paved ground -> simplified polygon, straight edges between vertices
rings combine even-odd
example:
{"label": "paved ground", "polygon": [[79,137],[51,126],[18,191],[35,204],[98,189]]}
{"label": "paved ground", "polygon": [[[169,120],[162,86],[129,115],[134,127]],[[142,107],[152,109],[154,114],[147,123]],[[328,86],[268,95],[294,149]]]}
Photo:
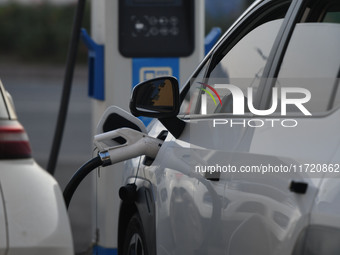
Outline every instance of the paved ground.
{"label": "paved ground", "polygon": [[[30,138],[33,154],[36,160],[42,167],[46,168],[52,144],[60,101],[62,89],[64,71],[64,67],[59,67],[44,65],[36,65],[10,64],[0,63],[0,78],[7,89],[11,94],[14,100],[18,116],[20,121],[24,126]],[[87,96],[87,67],[82,67],[76,69],[70,104],[68,117],[58,163],[55,176],[61,187],[63,189],[74,172],[85,162],[92,157],[91,114],[91,101]],[[91,244],[91,180],[88,176],[87,179],[81,184],[72,201],[69,211],[76,252],[79,254],[87,250]]]}

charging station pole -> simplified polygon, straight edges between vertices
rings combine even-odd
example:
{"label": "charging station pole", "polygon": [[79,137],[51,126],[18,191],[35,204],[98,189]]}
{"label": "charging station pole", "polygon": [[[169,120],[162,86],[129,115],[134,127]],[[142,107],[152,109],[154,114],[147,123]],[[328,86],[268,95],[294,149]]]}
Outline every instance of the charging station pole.
{"label": "charging station pole", "polygon": [[[128,107],[132,88],[138,83],[148,79],[166,75],[176,76],[180,84],[184,83],[204,56],[204,0],[96,0],[91,2],[91,30],[92,38],[87,35],[86,31],[82,31],[82,38],[89,50],[89,96],[93,98],[92,103],[93,131],[107,106],[116,105],[128,111]],[[117,243],[118,219],[120,200],[118,193],[122,179],[123,163],[100,169],[94,178],[93,231],[95,245],[93,254],[117,254]]]}

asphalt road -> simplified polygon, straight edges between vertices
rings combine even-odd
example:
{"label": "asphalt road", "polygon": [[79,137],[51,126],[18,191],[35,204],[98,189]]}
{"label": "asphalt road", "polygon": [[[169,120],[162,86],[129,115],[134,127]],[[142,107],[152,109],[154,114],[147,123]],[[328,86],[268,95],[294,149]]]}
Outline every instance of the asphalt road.
{"label": "asphalt road", "polygon": [[[14,101],[19,120],[24,126],[29,136],[33,152],[33,156],[40,165],[46,169],[55,130],[62,90],[64,71],[64,67],[59,67],[44,65],[33,65],[0,63],[0,78],[6,88],[12,96]],[[75,73],[68,116],[58,162],[55,174],[55,178],[63,189],[73,174],[81,165],[92,157],[91,114],[91,101],[87,95],[87,67],[77,67]],[[91,244],[91,222],[92,218],[91,213],[91,178],[88,176],[80,186],[72,200],[69,212],[75,247],[76,252],[79,254],[87,250]]]}

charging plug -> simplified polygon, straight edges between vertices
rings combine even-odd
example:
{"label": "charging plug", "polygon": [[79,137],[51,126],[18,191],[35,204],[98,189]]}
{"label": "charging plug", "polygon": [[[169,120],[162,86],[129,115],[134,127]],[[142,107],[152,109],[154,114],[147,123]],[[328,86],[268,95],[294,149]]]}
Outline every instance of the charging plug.
{"label": "charging plug", "polygon": [[136,157],[144,155],[155,158],[163,142],[162,140],[148,136],[147,134],[128,128],[121,128],[115,130],[96,135],[94,138],[94,145],[98,148],[100,156],[103,162],[103,166],[105,166],[113,164]]}

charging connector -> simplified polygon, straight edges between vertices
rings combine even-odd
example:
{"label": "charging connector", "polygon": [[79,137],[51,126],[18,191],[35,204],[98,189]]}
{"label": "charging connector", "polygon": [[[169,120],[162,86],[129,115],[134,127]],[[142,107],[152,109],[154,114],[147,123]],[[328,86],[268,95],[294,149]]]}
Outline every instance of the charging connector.
{"label": "charging connector", "polygon": [[82,167],[78,169],[69,182],[66,187],[63,193],[67,209],[71,199],[75,191],[83,179],[93,170],[100,166],[104,167],[110,165],[133,158],[144,155],[153,158],[155,158],[163,142],[162,140],[148,136],[147,134],[128,128],[122,128],[96,135],[94,138],[94,143],[98,150],[99,151],[98,156],[85,163]]}

